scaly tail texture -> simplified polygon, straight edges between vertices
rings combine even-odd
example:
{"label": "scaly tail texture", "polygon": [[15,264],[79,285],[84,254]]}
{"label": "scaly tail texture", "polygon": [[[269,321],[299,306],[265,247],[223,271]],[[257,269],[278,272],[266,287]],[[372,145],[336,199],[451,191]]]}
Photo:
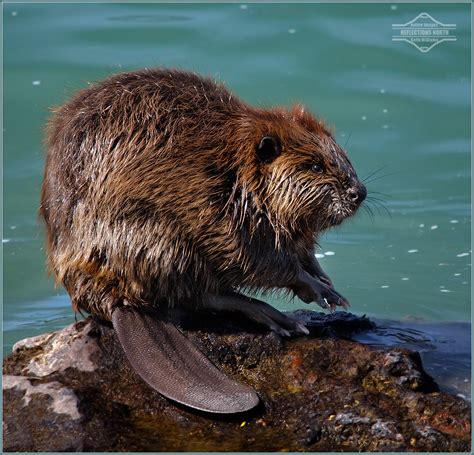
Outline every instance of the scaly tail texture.
{"label": "scaly tail texture", "polygon": [[236,413],[246,411],[256,406],[259,401],[257,394],[250,388],[231,379],[216,368],[195,345],[190,342],[172,323],[155,319],[144,312],[124,307],[113,310],[112,323],[129,362],[142,379],[161,394],[168,398],[198,410],[214,413]]}

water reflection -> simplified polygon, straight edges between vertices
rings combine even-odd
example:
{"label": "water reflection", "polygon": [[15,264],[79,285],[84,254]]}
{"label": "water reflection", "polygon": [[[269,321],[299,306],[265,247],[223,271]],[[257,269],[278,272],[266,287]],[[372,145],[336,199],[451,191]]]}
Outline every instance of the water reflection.
{"label": "water reflection", "polygon": [[441,390],[456,394],[468,399],[471,397],[471,324],[456,322],[438,323],[426,322],[417,320],[395,321],[377,320],[377,327],[374,331],[357,334],[352,338],[360,342],[383,348],[395,346],[412,350],[419,352],[425,369],[437,382]]}

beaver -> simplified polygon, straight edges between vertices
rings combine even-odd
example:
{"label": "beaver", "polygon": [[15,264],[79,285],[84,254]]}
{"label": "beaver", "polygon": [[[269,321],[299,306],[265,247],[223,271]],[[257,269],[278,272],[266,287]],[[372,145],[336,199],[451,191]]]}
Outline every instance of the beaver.
{"label": "beaver", "polygon": [[256,406],[259,397],[251,388],[224,375],[171,323],[161,319],[152,311],[166,307],[190,310],[202,307],[240,312],[284,336],[308,333],[306,327],[258,299],[246,296],[254,291],[287,290],[307,302],[316,302],[324,308],[347,307],[348,301],[338,292],[315,258],[315,245],[320,233],[354,215],[367,193],[344,150],[336,142],[330,129],[298,103],[290,108],[259,108],[248,105],[215,80],[186,71],[159,67],[114,75],[79,92],[53,113],[46,130],[46,160],[39,213],[45,224],[48,268],[71,296],[73,310],[86,312],[112,322],[126,355],[135,370],[150,385],[165,396],[193,408],[211,412],[240,412]]}

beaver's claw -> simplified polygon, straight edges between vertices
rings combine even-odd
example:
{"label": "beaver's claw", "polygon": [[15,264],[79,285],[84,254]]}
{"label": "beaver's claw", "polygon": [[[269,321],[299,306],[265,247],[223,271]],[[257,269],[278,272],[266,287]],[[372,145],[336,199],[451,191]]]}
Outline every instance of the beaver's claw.
{"label": "beaver's claw", "polygon": [[350,305],[347,299],[344,297],[333,288],[329,288],[332,294],[331,298],[329,300],[326,296],[325,299],[328,303],[330,307],[331,312],[335,311],[336,307],[337,306],[341,306],[344,310],[348,309]]}
{"label": "beaver's claw", "polygon": [[323,308],[331,311],[335,310],[337,306],[342,306],[346,311],[349,306],[349,301],[345,298],[333,288],[332,283],[326,276],[313,277],[306,272],[302,272],[300,275],[301,280],[292,287],[297,296],[306,303],[316,302]]}

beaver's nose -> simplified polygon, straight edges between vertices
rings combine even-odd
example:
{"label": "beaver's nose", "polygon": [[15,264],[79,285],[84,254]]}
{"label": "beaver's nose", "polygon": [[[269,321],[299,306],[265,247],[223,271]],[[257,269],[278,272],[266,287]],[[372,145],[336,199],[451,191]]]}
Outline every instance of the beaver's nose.
{"label": "beaver's nose", "polygon": [[367,191],[365,186],[363,184],[359,184],[355,187],[353,187],[347,190],[348,196],[351,201],[355,203],[360,204],[364,201],[367,195]]}

